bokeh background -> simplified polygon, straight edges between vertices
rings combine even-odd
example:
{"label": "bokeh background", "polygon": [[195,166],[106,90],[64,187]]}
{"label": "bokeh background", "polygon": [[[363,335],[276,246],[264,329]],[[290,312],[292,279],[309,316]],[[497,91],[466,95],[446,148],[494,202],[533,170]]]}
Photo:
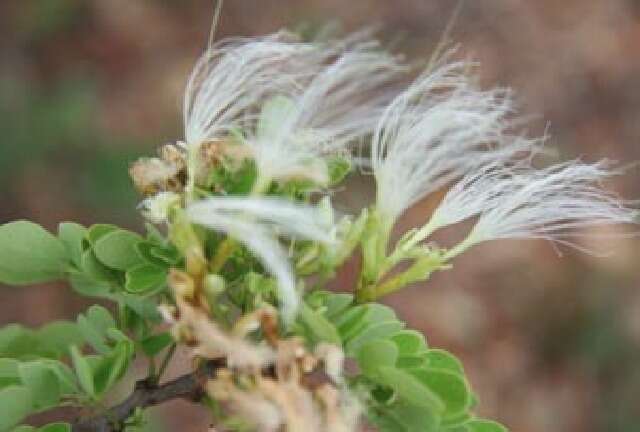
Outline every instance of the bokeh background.
{"label": "bokeh background", "polygon": [[[136,198],[127,178],[127,166],[140,155],[151,153],[156,145],[181,138],[180,99],[186,75],[206,43],[212,11],[211,0],[1,0],[0,11],[0,224],[18,218],[32,219],[55,231],[58,221],[111,222],[137,229]],[[562,250],[562,257],[546,242],[497,242],[475,248],[456,261],[454,270],[436,275],[428,284],[410,288],[387,299],[412,326],[428,334],[430,344],[447,348],[461,357],[481,398],[480,413],[501,420],[515,432],[563,431],[590,432],[630,432],[640,430],[640,240],[631,238],[601,239],[591,241],[612,254],[603,258]],[[626,163],[640,161],[640,0],[469,0],[463,4],[451,38],[462,45],[461,53],[479,60],[483,82],[515,88],[524,114],[532,116],[531,133],[542,133],[548,125],[549,144],[561,158],[581,157],[588,161],[606,157]],[[335,22],[347,30],[378,24],[381,37],[415,60],[427,57],[440,38],[458,2],[450,0],[226,0],[217,35],[257,35],[303,24],[312,28]],[[19,322],[35,326],[51,319],[72,318],[85,304],[62,283],[30,288],[0,287],[0,323]],[[183,432],[206,430],[204,421],[186,403],[163,410]],[[633,166],[612,185],[626,197],[640,198],[640,170]],[[419,223],[434,203],[426,200],[406,216],[404,224]],[[367,202],[363,196],[356,196],[346,202]]]}

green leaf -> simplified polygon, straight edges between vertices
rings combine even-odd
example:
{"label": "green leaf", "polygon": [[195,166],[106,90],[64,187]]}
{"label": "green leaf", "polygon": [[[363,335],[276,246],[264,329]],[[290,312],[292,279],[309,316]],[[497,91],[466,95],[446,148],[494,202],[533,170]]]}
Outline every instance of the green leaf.
{"label": "green leaf", "polygon": [[152,243],[148,241],[144,241],[136,244],[136,250],[138,254],[146,263],[146,264],[153,265],[160,267],[167,267],[167,263],[163,260],[153,254],[152,251],[156,246]]}
{"label": "green leaf", "polygon": [[90,320],[94,327],[100,330],[105,334],[108,329],[111,328],[117,327],[116,322],[109,311],[105,308],[99,305],[93,305],[87,309],[86,316]]}
{"label": "green leaf", "polygon": [[122,271],[126,271],[131,268],[144,262],[136,250],[136,245],[144,239],[138,235],[128,231],[118,229],[103,235],[96,241],[93,249],[98,260],[108,267]]}
{"label": "green leaf", "polygon": [[371,325],[391,321],[398,322],[394,311],[390,308],[386,306],[374,303],[359,305],[351,308],[336,319],[336,324],[343,340],[350,340],[365,331]]}
{"label": "green leaf", "polygon": [[170,246],[162,247],[158,246],[154,247],[150,250],[151,255],[160,260],[164,262],[165,265],[176,265],[180,260],[180,255],[177,249],[172,245],[168,245]]}
{"label": "green leaf", "polygon": [[19,362],[14,359],[0,358],[0,388],[6,387],[12,385],[19,385],[21,382],[18,372],[18,368]]}
{"label": "green leaf", "polygon": [[476,419],[478,420],[473,420],[465,424],[470,432],[508,432],[508,429],[496,422],[487,420]]}
{"label": "green leaf", "polygon": [[[80,266],[84,276],[89,278],[93,282],[109,282],[117,280],[117,273],[103,264],[103,263],[98,260],[93,249],[89,249],[84,251],[81,257]],[[87,290],[87,292],[91,292],[93,290]]]}
{"label": "green leaf", "polygon": [[74,291],[83,296],[99,298],[110,298],[111,294],[111,286],[109,282],[96,280],[84,274],[71,274],[69,277],[69,281],[71,286]]}
{"label": "green leaf", "polygon": [[150,336],[139,342],[143,351],[147,356],[152,357],[158,354],[164,349],[174,343],[173,337],[167,332],[162,333]]}
{"label": "green leaf", "polygon": [[385,339],[396,333],[404,328],[404,323],[396,320],[391,321],[370,324],[357,335],[348,340],[345,345],[345,352],[349,355],[353,355],[358,349],[362,345],[370,341],[378,339]]}
{"label": "green leaf", "polygon": [[106,336],[109,330],[118,326],[108,310],[98,305],[94,305],[89,308],[85,314],[80,314],[77,319],[78,327],[84,338],[97,352],[103,354],[107,353],[112,350],[107,343]]}
{"label": "green leaf", "polygon": [[[12,358],[17,357],[16,349],[16,345],[20,345],[20,341],[26,337],[27,337],[28,333],[25,328],[17,324],[10,324],[0,328],[0,357],[10,357]],[[35,343],[35,338],[32,338],[31,343]]]}
{"label": "green leaf", "polygon": [[113,350],[109,354],[102,357],[93,368],[93,381],[95,385],[95,390],[96,394],[100,395],[106,392],[118,379],[124,375],[129,365],[129,361],[133,350],[128,343],[123,342],[119,342]]}
{"label": "green leaf", "polygon": [[105,340],[104,334],[96,329],[87,317],[83,315],[79,315],[77,319],[78,327],[82,333],[83,337],[94,350],[98,353],[103,354],[109,352],[110,348],[107,344]]}
{"label": "green leaf", "polygon": [[429,410],[424,407],[408,403],[403,399],[392,401],[392,404],[379,406],[374,409],[374,415],[369,414],[370,419],[379,427],[381,432],[407,432],[440,431],[439,426],[439,417]]}
{"label": "green leaf", "polygon": [[44,426],[38,429],[38,432],[71,432],[71,425],[67,423],[53,423]]}
{"label": "green leaf", "polygon": [[86,235],[86,238],[91,245],[95,245],[104,235],[120,229],[117,226],[109,224],[95,224],[88,228]]}
{"label": "green leaf", "polygon": [[44,326],[37,331],[37,337],[39,341],[39,347],[43,350],[52,353],[54,358],[60,358],[68,354],[68,348],[72,345],[82,345],[84,342],[84,338],[76,323],[65,321],[54,321]]}
{"label": "green leaf", "polygon": [[374,376],[377,374],[379,367],[392,367],[395,365],[398,355],[398,350],[395,344],[387,340],[382,339],[369,342],[360,347],[355,356],[362,373],[367,376]]}
{"label": "green leaf", "polygon": [[456,373],[445,370],[429,369],[410,370],[411,374],[416,377],[437,395],[444,403],[446,408],[443,414],[445,418],[457,416],[467,410],[470,404],[470,391],[467,382],[463,377]]}
{"label": "green leaf", "polygon": [[21,425],[11,430],[11,432],[38,432],[38,429],[32,426],[26,425]]}
{"label": "green leaf", "polygon": [[379,367],[377,372],[376,381],[391,388],[401,397],[412,404],[430,409],[435,412],[442,412],[445,408],[444,404],[437,395],[417,378],[409,373],[394,367]]}
{"label": "green leaf", "polygon": [[57,377],[55,374],[45,362],[35,361],[19,364],[19,372],[23,385],[30,390],[34,410],[41,410],[53,407],[59,403],[60,397],[60,388]]}
{"label": "green leaf", "polygon": [[59,361],[46,359],[41,361],[54,373],[57,378],[61,395],[69,395],[78,393],[78,384],[75,376],[70,368],[65,364]]}
{"label": "green leaf", "polygon": [[413,330],[406,329],[398,332],[391,337],[391,339],[397,346],[401,356],[406,356],[419,353],[426,350],[427,346],[425,338],[420,332]]}
{"label": "green leaf", "polygon": [[79,350],[75,345],[70,348],[70,353],[74,369],[78,378],[78,380],[83,391],[92,398],[95,398],[96,394],[94,385],[92,369],[87,359],[83,357]]}
{"label": "green leaf", "polygon": [[207,181],[208,187],[223,191],[226,195],[247,195],[251,192],[257,177],[257,169],[254,160],[245,160],[240,163],[238,167],[220,165],[211,171],[210,175]]}
{"label": "green leaf", "polygon": [[0,282],[16,285],[22,285],[38,283],[59,279],[63,277],[68,265],[68,256],[65,246],[61,241],[38,225],[28,221],[17,221],[0,226]]}
{"label": "green leaf", "polygon": [[337,327],[339,332],[343,339],[346,339],[356,334],[363,329],[367,325],[366,318],[368,311],[367,305],[359,305],[349,309],[334,321]]}
{"label": "green leaf", "polygon": [[17,359],[36,356],[49,357],[53,354],[40,348],[40,341],[35,331],[28,329],[16,324],[11,324],[0,329],[0,357],[19,358]]}
{"label": "green leaf", "polygon": [[67,253],[73,263],[79,268],[81,264],[81,258],[83,251],[83,240],[86,236],[87,230],[85,227],[76,223],[67,222],[59,224],[58,230],[58,236],[65,246],[67,251]]}
{"label": "green leaf", "polygon": [[0,378],[10,378],[19,377],[18,370],[19,363],[17,360],[8,358],[0,358]]}
{"label": "green leaf", "polygon": [[311,332],[319,341],[323,341],[335,344],[341,346],[341,339],[336,327],[321,314],[314,311],[307,305],[303,304],[301,311],[300,317],[303,323],[308,327]]}
{"label": "green leaf", "polygon": [[449,416],[443,420],[442,424],[446,427],[448,432],[458,432],[459,429],[464,432],[468,432],[468,429],[466,427],[467,422],[473,418],[471,413],[469,411],[465,411],[453,416]]}
{"label": "green leaf", "polygon": [[0,431],[4,431],[9,429],[21,422],[31,411],[32,403],[30,390],[23,386],[10,386],[0,390],[0,406],[2,410],[2,415],[0,415]]}
{"label": "green leaf", "polygon": [[42,357],[56,359],[60,358],[67,354],[66,350],[71,343],[83,344],[83,338],[74,323],[62,321],[55,321],[37,330],[28,329],[16,324],[11,324],[0,329],[0,357],[19,358],[17,359],[27,358]]}
{"label": "green leaf", "polygon": [[333,186],[342,182],[347,175],[348,175],[352,168],[351,163],[347,158],[338,155],[334,155],[326,160],[329,176],[329,185]]}
{"label": "green leaf", "polygon": [[146,239],[150,242],[157,245],[163,245],[167,242],[164,236],[157,227],[152,224],[148,222],[145,222],[145,229],[147,234]]}
{"label": "green leaf", "polygon": [[327,310],[326,314],[329,319],[335,318],[344,312],[348,308],[353,304],[353,295],[345,293],[332,293],[326,300],[325,307],[326,305]]}
{"label": "green leaf", "polygon": [[454,372],[464,376],[464,372],[462,364],[453,354],[441,349],[430,349],[424,354],[430,368],[442,369]]}
{"label": "green leaf", "polygon": [[108,329],[107,328],[106,335],[107,337],[112,340],[116,342],[120,342],[122,341],[127,342],[131,342],[131,340],[127,335],[117,328],[112,327]]}
{"label": "green leaf", "polygon": [[142,264],[137,266],[136,266],[127,271],[125,281],[125,290],[133,294],[146,294],[150,292],[154,292],[158,289],[166,285],[167,272],[165,268],[149,264]]}
{"label": "green leaf", "polygon": [[396,367],[402,369],[406,369],[425,368],[428,364],[424,356],[414,355],[410,355],[406,356],[400,356],[396,363]]}
{"label": "green leaf", "polygon": [[368,310],[367,316],[367,320],[372,323],[376,323],[385,321],[398,320],[394,310],[388,306],[376,303],[370,303],[365,305]]}
{"label": "green leaf", "polygon": [[134,312],[138,315],[143,318],[157,323],[161,322],[162,319],[158,311],[156,302],[140,296],[123,292],[113,296],[113,298],[126,305]]}

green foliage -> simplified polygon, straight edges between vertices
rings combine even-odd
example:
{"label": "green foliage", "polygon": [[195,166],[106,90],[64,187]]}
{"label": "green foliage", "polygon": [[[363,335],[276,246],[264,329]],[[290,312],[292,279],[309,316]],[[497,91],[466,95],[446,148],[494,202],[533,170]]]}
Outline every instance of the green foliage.
{"label": "green foliage", "polygon": [[257,174],[255,163],[250,160],[245,160],[237,166],[230,164],[222,164],[211,171],[207,183],[211,187],[229,194],[236,195],[246,195],[250,193],[256,180]]}
{"label": "green foliage", "polygon": [[71,345],[82,343],[83,337],[80,330],[75,323],[63,321],[54,321],[36,330],[28,329],[22,326],[15,324],[8,325],[0,329],[0,357],[18,359],[40,358],[59,359],[66,355],[68,349]]}
{"label": "green foliage", "polygon": [[7,430],[18,423],[25,417],[31,413],[38,412],[52,408],[60,404],[63,400],[71,398],[78,394],[78,388],[72,372],[64,363],[48,359],[43,359],[24,361],[4,358],[0,360],[0,403],[6,416],[0,417],[0,430]]}
{"label": "green foliage", "polygon": [[17,221],[0,226],[0,282],[16,285],[24,285],[50,281],[62,278],[68,264],[69,256],[64,243],[38,225],[28,221]]}
{"label": "green foliage", "polygon": [[[13,324],[0,329],[0,406],[7,406],[11,413],[0,420],[0,430],[9,430],[30,414],[55,407],[67,401],[89,405],[98,403],[129,368],[137,351],[150,358],[156,357],[175,342],[167,332],[153,332],[159,317],[156,308],[159,296],[166,295],[166,279],[170,267],[181,267],[185,261],[178,250],[186,250],[193,241],[202,242],[207,250],[215,251],[219,244],[218,238],[204,235],[198,230],[188,230],[176,235],[185,241],[175,245],[154,228],[149,227],[146,238],[106,223],[87,228],[71,223],[61,223],[57,238],[36,225],[26,222],[17,222],[0,227],[0,241],[8,264],[0,267],[3,282],[30,283],[68,277],[77,293],[114,302],[118,311],[118,320],[103,306],[93,305],[74,322],[54,322],[35,330]],[[351,294],[313,290],[306,298],[297,320],[290,331],[303,337],[309,347],[325,341],[339,346],[358,364],[358,373],[348,377],[349,383],[366,403],[368,419],[384,431],[403,431],[498,432],[506,430],[494,422],[476,419],[470,411],[475,400],[459,360],[445,350],[429,348],[423,334],[406,328],[391,308],[377,303],[358,303]],[[265,304],[277,304],[277,287],[273,278],[264,275],[261,266],[242,249],[236,249],[231,256],[224,273],[231,282],[212,274],[205,290],[217,316],[226,316],[234,311],[250,311]],[[343,228],[347,252],[337,254],[310,244],[299,244],[300,267],[310,274],[330,272],[349,255],[363,234],[368,217],[365,211],[355,222],[347,221]],[[65,431],[70,427],[65,424],[52,424],[42,428],[18,427],[18,431]],[[348,172],[349,167],[338,161],[332,170],[338,178]],[[236,187],[225,180],[225,187]]]}
{"label": "green foliage", "polygon": [[0,418],[0,430],[7,430],[21,421],[31,412],[32,402],[31,393],[26,387],[17,385],[12,385],[0,389],[0,406],[2,406],[3,414]]}
{"label": "green foliage", "polygon": [[81,225],[74,223],[67,222],[65,223],[61,223],[58,228],[58,237],[65,246],[67,251],[67,254],[73,264],[78,268],[81,264],[83,250],[83,246],[82,242],[86,235],[86,228]]}
{"label": "green foliage", "polygon": [[300,315],[300,325],[304,328],[300,331],[304,331],[309,342],[318,342],[322,341],[341,345],[341,338],[337,329],[320,313],[311,309],[307,305],[303,305]]}
{"label": "green foliage", "polygon": [[152,357],[156,356],[163,350],[169,346],[174,343],[174,339],[169,333],[163,332],[164,333],[155,334],[141,340],[140,345],[142,350],[147,356]]}
{"label": "green foliage", "polygon": [[356,360],[359,370],[357,375],[350,377],[353,387],[366,395],[369,419],[383,430],[394,431],[472,431],[482,427],[497,427],[491,422],[476,420],[470,411],[475,399],[460,363],[455,356],[443,350],[430,348],[422,334],[405,328],[392,309],[376,303],[356,304],[352,295],[315,291],[307,297],[296,330],[307,339],[341,341],[345,353]]}
{"label": "green foliage", "polygon": [[[41,427],[19,426],[29,415],[60,406],[87,407],[100,412],[111,389],[127,374],[136,358],[143,355],[148,362],[147,382],[157,384],[176,346],[184,342],[177,327],[170,331],[160,325],[159,305],[179,305],[167,281],[169,274],[198,274],[193,303],[208,306],[207,313],[222,329],[229,329],[245,315],[265,306],[279,308],[278,282],[249,250],[234,239],[190,223],[185,209],[177,205],[168,212],[165,231],[147,224],[144,236],[110,224],[97,224],[87,227],[69,222],[59,224],[57,237],[31,222],[19,221],[0,226],[0,282],[21,285],[66,279],[77,294],[100,301],[77,316],[75,322],[57,321],[32,330],[13,323],[0,329],[0,432],[61,432],[71,430],[69,424],[57,423]],[[179,201],[229,195],[269,195],[317,206],[323,217],[334,222],[334,244],[280,238],[290,254],[298,289],[307,293],[294,323],[279,323],[282,336],[300,336],[311,352],[320,343],[336,344],[357,367],[342,380],[363,403],[368,420],[382,431],[467,432],[501,432],[506,430],[496,423],[475,418],[472,410],[476,400],[460,362],[452,353],[429,347],[423,334],[407,328],[390,307],[372,301],[383,295],[429,277],[432,272],[444,268],[443,256],[437,248],[409,245],[404,237],[388,255],[390,231],[376,209],[365,209],[356,217],[337,217],[328,195],[318,199],[318,193],[340,184],[353,169],[350,159],[342,155],[328,155],[301,163],[310,175],[261,175],[255,161],[241,152],[244,138],[241,131],[234,131],[228,142],[221,143],[222,153],[204,165],[208,172],[199,172],[193,190],[184,192]],[[325,284],[356,251],[363,256],[362,272],[353,294],[324,292]],[[297,108],[290,99],[277,95],[262,106],[257,133],[263,138],[276,136],[283,115]],[[153,429],[143,409],[137,409],[128,420],[119,422],[118,429],[133,432]],[[246,419],[219,416],[233,430],[249,430]],[[406,269],[390,277],[388,272],[401,262],[408,262]],[[265,339],[260,329],[249,328],[250,340]],[[203,401],[218,414],[213,398]]]}
{"label": "green foliage", "polygon": [[24,425],[13,429],[12,432],[71,432],[71,428],[70,424],[66,423],[52,423],[39,428]]}
{"label": "green foliage", "polygon": [[60,399],[60,389],[57,377],[51,369],[43,362],[34,361],[20,364],[18,368],[20,378],[23,384],[30,392],[32,399],[32,405],[35,410],[40,410],[56,406]]}
{"label": "green foliage", "polygon": [[75,291],[85,296],[101,298],[115,302],[122,308],[138,316],[133,321],[145,321],[156,322],[160,319],[156,309],[157,302],[153,296],[161,294],[166,288],[166,276],[169,266],[180,261],[175,247],[167,244],[165,239],[158,233],[149,234],[148,239],[108,224],[97,224],[85,229],[79,226],[74,226],[75,235],[67,237],[74,239],[65,242],[77,250],[76,255],[80,257],[69,272],[69,279]]}
{"label": "green foliage", "polygon": [[125,273],[125,285],[124,287],[127,292],[134,294],[148,294],[164,288],[166,283],[167,273],[165,268],[152,264],[144,263],[131,268]]}
{"label": "green foliage", "polygon": [[93,245],[93,250],[97,259],[103,264],[110,268],[122,271],[126,271],[142,263],[142,259],[135,248],[142,240],[140,236],[124,230],[117,229],[103,235],[96,239]]}
{"label": "green foliage", "polygon": [[[14,324],[0,329],[0,390],[2,397],[13,400],[9,406],[13,414],[0,422],[0,431],[8,430],[29,414],[53,408],[68,401],[92,403],[99,400],[126,373],[134,357],[134,342],[117,328],[119,324],[104,307],[94,305],[78,317],[77,323],[60,321],[51,323],[37,330],[28,329]],[[66,424],[53,424],[42,430],[66,430]],[[95,354],[82,354],[81,347],[89,347]],[[5,406],[0,399],[0,406]]]}

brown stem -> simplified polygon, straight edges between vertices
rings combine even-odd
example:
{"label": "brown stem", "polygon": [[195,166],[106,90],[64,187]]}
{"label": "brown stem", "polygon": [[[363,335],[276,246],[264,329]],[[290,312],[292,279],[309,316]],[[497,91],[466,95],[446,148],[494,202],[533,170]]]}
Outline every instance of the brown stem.
{"label": "brown stem", "polygon": [[197,402],[201,400],[204,395],[204,385],[208,378],[213,377],[218,369],[225,367],[225,359],[218,359],[205,362],[195,371],[177,378],[161,385],[155,385],[146,380],[138,381],[132,394],[123,402],[109,409],[100,415],[79,420],[72,424],[72,432],[117,432],[124,430],[124,423],[134,412],[138,408],[145,408],[161,404],[168,401],[178,399],[185,399]]}

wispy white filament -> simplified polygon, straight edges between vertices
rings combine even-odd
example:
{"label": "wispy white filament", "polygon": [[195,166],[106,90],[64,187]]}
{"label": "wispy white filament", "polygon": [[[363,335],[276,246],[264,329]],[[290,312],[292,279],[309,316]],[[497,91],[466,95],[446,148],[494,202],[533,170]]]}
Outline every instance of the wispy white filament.
{"label": "wispy white filament", "polygon": [[427,238],[430,234],[439,229],[465,220],[493,208],[501,203],[510,193],[514,193],[519,187],[516,178],[516,172],[529,169],[530,160],[525,159],[514,165],[494,163],[481,167],[476,171],[468,174],[452,186],[432,214],[427,224],[419,230],[414,235],[409,245],[413,245]]}
{"label": "wispy white filament", "polygon": [[[288,97],[274,98],[263,107],[260,121],[253,135],[247,139],[247,144],[252,148],[260,176],[272,179],[303,175],[305,168],[312,171],[311,162],[327,154],[344,151],[350,143],[372,133],[384,106],[392,99],[389,87],[406,68],[399,64],[396,58],[379,50],[376,42],[351,42],[347,40],[317,45],[326,54],[326,61],[303,88]],[[315,178],[322,177],[316,174]]]}
{"label": "wispy white filament", "polygon": [[234,38],[226,39],[214,45],[202,55],[196,64],[188,81],[184,96],[183,109],[186,142],[190,145],[197,145],[203,142],[220,138],[241,125],[248,113],[255,109],[267,96],[275,92],[286,93],[298,85],[297,81],[316,68],[312,53],[315,49],[309,44],[294,41],[286,33],[282,32],[261,38]]}
{"label": "wispy white filament", "polygon": [[277,280],[284,319],[290,320],[296,313],[299,302],[294,274],[290,264],[287,252],[277,239],[277,235],[282,235],[328,243],[332,242],[333,227],[328,224],[326,216],[318,209],[309,206],[299,205],[283,199],[267,198],[240,198],[225,197],[221,198],[211,198],[191,204],[187,209],[187,214],[193,222],[227,234],[241,242],[263,263],[265,267]]}
{"label": "wispy white filament", "polygon": [[430,224],[435,229],[479,214],[479,219],[462,247],[457,248],[459,252],[474,244],[487,240],[505,238],[542,238],[580,248],[577,244],[567,239],[581,235],[576,229],[597,225],[627,223],[634,222],[638,211],[629,208],[615,195],[602,187],[601,182],[614,174],[606,161],[590,164],[572,161],[537,170],[532,168],[498,169],[489,169],[468,176],[450,190],[434,213]]}
{"label": "wispy white filament", "polygon": [[529,151],[536,147],[538,141],[510,135],[515,122],[509,118],[512,111],[512,99],[509,91],[504,89],[480,90],[468,72],[470,64],[462,61],[446,63],[446,57],[433,68],[426,71],[410,87],[397,97],[385,111],[373,137],[371,155],[373,172],[377,182],[377,209],[392,222],[405,210],[423,197],[456,179],[485,165],[506,160],[523,151]]}

